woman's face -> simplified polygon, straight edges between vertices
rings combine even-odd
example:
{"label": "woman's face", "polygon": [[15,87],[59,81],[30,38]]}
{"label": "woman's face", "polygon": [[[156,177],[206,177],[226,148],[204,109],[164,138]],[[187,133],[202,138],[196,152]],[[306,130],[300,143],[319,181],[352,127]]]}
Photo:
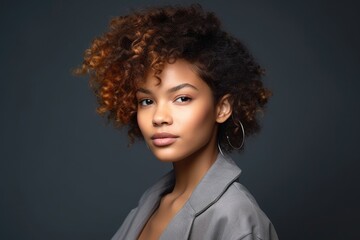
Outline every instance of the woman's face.
{"label": "woman's face", "polygon": [[177,60],[175,63],[166,65],[160,75],[161,81],[154,77],[152,71],[148,74],[144,82],[140,85],[136,95],[138,106],[137,119],[139,127],[146,142],[156,157],[161,161],[174,162],[184,159],[206,148],[211,144],[215,147],[215,143],[217,128],[216,115],[216,109],[211,89],[194,71],[191,64],[183,60]]}

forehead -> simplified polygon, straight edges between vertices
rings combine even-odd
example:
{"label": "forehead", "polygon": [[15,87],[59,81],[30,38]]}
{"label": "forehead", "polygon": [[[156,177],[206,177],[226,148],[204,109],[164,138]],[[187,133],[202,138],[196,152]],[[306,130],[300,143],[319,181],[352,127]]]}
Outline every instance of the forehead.
{"label": "forehead", "polygon": [[154,75],[154,71],[152,70],[148,72],[143,82],[139,83],[139,87],[146,88],[162,88],[166,89],[180,84],[187,83],[195,86],[200,88],[207,87],[206,81],[203,81],[197,73],[194,65],[182,59],[178,59],[176,62],[169,64],[170,63],[165,64],[163,69],[161,73],[157,76]]}

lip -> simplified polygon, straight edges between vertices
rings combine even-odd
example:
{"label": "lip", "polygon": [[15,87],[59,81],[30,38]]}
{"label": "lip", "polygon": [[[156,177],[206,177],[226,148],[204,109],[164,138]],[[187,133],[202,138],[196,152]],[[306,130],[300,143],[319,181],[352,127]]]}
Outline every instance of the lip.
{"label": "lip", "polygon": [[154,145],[160,147],[166,146],[170,145],[175,142],[178,137],[178,136],[169,133],[163,132],[162,133],[158,133],[154,134],[151,138]]}

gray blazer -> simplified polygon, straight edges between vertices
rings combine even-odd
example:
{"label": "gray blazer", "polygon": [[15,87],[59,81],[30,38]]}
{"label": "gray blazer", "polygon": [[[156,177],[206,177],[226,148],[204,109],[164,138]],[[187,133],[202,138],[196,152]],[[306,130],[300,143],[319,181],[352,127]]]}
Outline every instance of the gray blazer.
{"label": "gray blazer", "polygon": [[[241,185],[238,181],[241,170],[230,157],[219,154],[216,160],[203,178],[199,183],[188,200],[171,221],[160,237],[161,240],[183,240],[187,239],[196,240],[277,240],[278,238],[275,230],[272,224],[265,214],[259,207],[255,200],[245,187]],[[137,207],[131,210],[122,225],[111,240],[132,240],[137,238],[147,221],[158,206],[163,195],[171,190],[174,185],[174,173],[172,169],[170,172],[165,175],[154,185],[147,190],[140,199]]]}

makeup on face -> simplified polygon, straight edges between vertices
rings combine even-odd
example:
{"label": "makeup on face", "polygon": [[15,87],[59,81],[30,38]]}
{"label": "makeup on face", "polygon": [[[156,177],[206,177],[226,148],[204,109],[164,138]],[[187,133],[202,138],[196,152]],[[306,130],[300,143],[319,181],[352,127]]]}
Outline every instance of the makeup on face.
{"label": "makeup on face", "polygon": [[178,137],[179,136],[174,135],[170,133],[164,132],[160,132],[162,133],[155,133],[151,138],[152,140],[154,145],[158,147],[164,147],[169,145],[175,142]]}
{"label": "makeup on face", "polygon": [[181,160],[198,151],[208,144],[216,132],[216,111],[212,91],[205,81],[202,80],[193,69],[192,65],[184,60],[178,60],[174,63],[165,65],[163,71],[159,76],[161,81],[151,73],[147,76],[143,84],[139,86],[136,96],[138,102],[137,119],[139,127],[150,149],[159,160],[172,162]]}

